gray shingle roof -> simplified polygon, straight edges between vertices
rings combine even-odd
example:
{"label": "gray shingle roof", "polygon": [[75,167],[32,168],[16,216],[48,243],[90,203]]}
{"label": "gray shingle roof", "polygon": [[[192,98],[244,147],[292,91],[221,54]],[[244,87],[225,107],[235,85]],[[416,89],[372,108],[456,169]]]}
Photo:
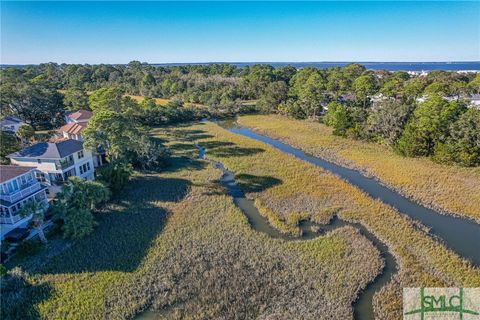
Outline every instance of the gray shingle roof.
{"label": "gray shingle roof", "polygon": [[23,158],[46,159],[60,159],[65,157],[71,154],[79,151],[83,149],[83,144],[81,141],[70,139],[65,140],[57,142],[48,142],[38,143],[14,153],[7,156],[10,158]]}

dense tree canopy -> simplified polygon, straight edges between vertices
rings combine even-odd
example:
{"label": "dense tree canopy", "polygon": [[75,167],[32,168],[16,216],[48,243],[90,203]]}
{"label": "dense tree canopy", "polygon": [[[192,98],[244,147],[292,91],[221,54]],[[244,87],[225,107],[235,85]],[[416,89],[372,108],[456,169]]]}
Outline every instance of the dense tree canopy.
{"label": "dense tree canopy", "polygon": [[288,85],[283,81],[276,81],[278,82],[273,82],[269,84],[262,95],[257,104],[258,107],[262,112],[267,113],[275,112],[279,105],[287,100],[288,92]]}
{"label": "dense tree canopy", "polygon": [[434,95],[420,105],[415,109],[411,118],[406,124],[405,129],[396,146],[397,150],[402,154],[409,156],[429,156],[433,154],[435,145],[441,142],[448,134],[448,129],[451,124],[457,120],[461,113],[465,111],[465,106],[456,102],[448,102],[441,97]]}
{"label": "dense tree canopy", "polygon": [[369,113],[366,126],[366,130],[369,137],[370,138],[378,142],[383,142],[388,145],[392,146],[401,134],[402,134],[405,124],[409,118],[413,108],[411,104],[402,103],[402,102],[394,100],[383,100],[373,106]]}
{"label": "dense tree canopy", "polygon": [[[203,119],[207,117],[221,118],[253,111],[280,113],[300,119],[309,118],[318,120],[324,117],[324,122],[333,126],[336,134],[393,145],[403,154],[411,156],[435,156],[436,161],[475,165],[475,161],[466,161],[464,156],[452,155],[466,145],[455,140],[467,139],[453,133],[453,125],[469,107],[467,101],[471,94],[480,94],[480,74],[470,73],[433,71],[425,75],[412,75],[404,71],[369,70],[358,64],[322,69],[307,67],[298,70],[292,66],[274,67],[264,64],[240,67],[228,64],[170,66],[155,66],[134,60],[126,65],[60,65],[51,63],[19,68],[5,68],[0,70],[2,79],[1,90],[2,115],[16,115],[36,129],[50,129],[62,124],[64,111],[92,109],[95,115],[86,131],[86,145],[103,147],[111,158],[130,157],[141,168],[147,163],[140,160],[155,154],[163,154],[153,141],[145,140],[145,127]],[[463,120],[466,132],[473,132],[475,122]],[[149,98],[167,98],[171,101],[164,107]],[[140,104],[127,97],[141,95],[146,98]],[[145,144],[154,149],[144,149]],[[441,115],[431,115],[441,111]]]}
{"label": "dense tree canopy", "polygon": [[138,105],[131,98],[123,96],[122,91],[116,87],[111,88],[102,88],[92,93],[90,97],[90,105],[93,111],[93,116],[89,119],[87,127],[83,132],[84,142],[87,147],[94,148],[102,148],[110,158],[117,159],[128,156],[131,153],[141,147],[141,138],[147,134],[146,130],[136,119],[136,114],[139,110]]}
{"label": "dense tree canopy", "polygon": [[31,80],[27,81],[22,78],[9,81],[2,81],[0,88],[0,101],[2,114],[10,114],[18,117],[36,129],[41,127],[50,128],[57,126],[62,123],[64,111],[62,96],[55,88],[48,86],[43,82]]}
{"label": "dense tree canopy", "polygon": [[449,136],[442,142],[435,146],[434,160],[443,163],[458,163],[465,166],[474,166],[480,164],[480,112],[473,109],[469,109],[458,118],[458,120],[450,124],[449,129]]}
{"label": "dense tree canopy", "polygon": [[21,149],[21,145],[19,140],[13,135],[2,131],[1,133],[0,131],[0,164],[4,165],[10,163],[10,159],[6,157],[8,155],[17,151]]}
{"label": "dense tree canopy", "polygon": [[69,89],[64,92],[64,101],[65,109],[68,111],[75,111],[83,109],[84,110],[88,110],[90,109],[89,104],[89,98],[85,90],[81,89],[74,88],[70,89]]}

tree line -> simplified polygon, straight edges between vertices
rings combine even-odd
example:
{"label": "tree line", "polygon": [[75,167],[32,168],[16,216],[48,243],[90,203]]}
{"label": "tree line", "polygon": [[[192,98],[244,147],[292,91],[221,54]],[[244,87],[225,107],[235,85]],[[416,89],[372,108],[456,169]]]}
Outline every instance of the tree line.
{"label": "tree line", "polygon": [[[261,64],[239,68],[229,64],[195,65],[160,67],[133,61],[126,65],[60,65],[52,63],[16,68],[5,68],[1,70],[1,95],[2,113],[18,115],[35,129],[58,127],[65,112],[81,109],[95,109],[96,98],[103,99],[101,92],[109,91],[112,99],[122,100],[127,95],[140,95],[148,98],[140,103],[130,100],[121,102],[141,125],[160,125],[212,117],[231,116],[247,112],[279,113],[301,119],[315,119],[333,127],[334,134],[386,144],[405,156],[428,156],[441,163],[455,163],[466,166],[480,165],[479,128],[479,111],[471,108],[467,98],[473,94],[480,94],[480,74],[439,71],[433,71],[424,76],[411,75],[406,72],[371,71],[358,64],[353,64],[325,69],[309,67],[298,70],[291,66],[276,68],[269,65]],[[168,98],[172,101],[166,106],[158,106],[152,98]],[[255,100],[255,108],[245,102]]]}

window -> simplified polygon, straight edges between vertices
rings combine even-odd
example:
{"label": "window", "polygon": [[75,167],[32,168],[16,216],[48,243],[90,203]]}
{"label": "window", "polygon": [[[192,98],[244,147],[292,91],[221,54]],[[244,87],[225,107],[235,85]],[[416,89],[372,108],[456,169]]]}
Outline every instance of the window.
{"label": "window", "polygon": [[36,172],[35,175],[36,175],[36,179],[40,182],[46,182],[46,179],[45,174],[40,172]]}
{"label": "window", "polygon": [[70,170],[64,173],[64,180],[66,181],[69,179],[67,178],[75,175],[75,170],[73,169]]}
{"label": "window", "polygon": [[82,151],[84,150],[80,151],[77,153],[78,157],[78,159],[80,159],[84,157],[84,152]]}
{"label": "window", "polygon": [[88,162],[84,164],[79,167],[80,169],[80,174],[86,173],[86,172],[90,171],[90,166],[89,162]]}
{"label": "window", "polygon": [[18,184],[16,180],[11,180],[13,181],[8,182],[6,185],[8,192],[9,193],[11,193],[19,189],[18,186]]}
{"label": "window", "polygon": [[37,163],[40,164],[42,163],[42,160],[41,159],[37,159]]}

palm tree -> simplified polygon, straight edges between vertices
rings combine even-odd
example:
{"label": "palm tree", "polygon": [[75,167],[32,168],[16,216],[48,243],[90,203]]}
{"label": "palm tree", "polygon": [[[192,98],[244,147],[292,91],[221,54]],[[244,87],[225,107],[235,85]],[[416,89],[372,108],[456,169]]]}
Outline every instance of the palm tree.
{"label": "palm tree", "polygon": [[95,225],[95,221],[91,211],[99,204],[108,200],[110,193],[108,189],[101,183],[94,181],[84,180],[75,176],[69,178],[68,183],[62,187],[62,191],[57,194],[57,202],[52,206],[52,210],[55,216],[63,221],[62,229],[65,237],[74,238],[81,238],[92,232]]}
{"label": "palm tree", "polygon": [[19,214],[23,217],[30,216],[31,214],[32,218],[33,228],[36,230],[42,243],[45,244],[48,242],[46,238],[42,227],[44,220],[44,214],[46,207],[44,202],[38,202],[34,200],[30,200],[20,209]]}

